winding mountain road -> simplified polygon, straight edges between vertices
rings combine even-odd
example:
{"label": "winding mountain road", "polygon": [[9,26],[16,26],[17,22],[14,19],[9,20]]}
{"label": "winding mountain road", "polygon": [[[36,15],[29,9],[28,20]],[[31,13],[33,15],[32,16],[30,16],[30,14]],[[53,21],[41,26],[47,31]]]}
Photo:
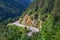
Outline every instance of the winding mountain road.
{"label": "winding mountain road", "polygon": [[26,26],[28,30],[31,30],[31,32],[27,33],[28,36],[32,36],[32,32],[33,33],[39,32],[39,29],[31,26],[27,26],[19,23],[20,21],[18,19],[18,21],[8,24],[8,27],[10,25],[14,25],[25,28]]}

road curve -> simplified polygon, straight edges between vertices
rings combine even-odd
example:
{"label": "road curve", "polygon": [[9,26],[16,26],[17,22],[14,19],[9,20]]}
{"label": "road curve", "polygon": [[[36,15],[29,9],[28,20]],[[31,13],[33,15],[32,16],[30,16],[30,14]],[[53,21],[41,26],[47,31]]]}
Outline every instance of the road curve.
{"label": "road curve", "polygon": [[31,30],[31,32],[27,33],[28,36],[32,36],[32,32],[33,33],[39,32],[39,29],[31,26],[27,26],[19,23],[20,21],[18,19],[18,21],[8,24],[9,25],[15,25],[21,27],[25,27],[23,28],[27,27],[28,30]]}

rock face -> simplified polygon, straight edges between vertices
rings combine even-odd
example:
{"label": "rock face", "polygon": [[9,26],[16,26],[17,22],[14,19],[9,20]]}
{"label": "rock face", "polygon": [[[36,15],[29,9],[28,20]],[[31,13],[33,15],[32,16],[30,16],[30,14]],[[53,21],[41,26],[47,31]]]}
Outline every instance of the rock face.
{"label": "rock face", "polygon": [[23,19],[22,24],[29,25],[27,26],[32,26],[33,22],[33,20],[31,19],[29,15],[25,15]]}
{"label": "rock face", "polygon": [[12,19],[17,17],[21,15],[24,10],[29,6],[32,1],[30,0],[0,0],[0,21],[7,20],[11,18],[12,18]]}

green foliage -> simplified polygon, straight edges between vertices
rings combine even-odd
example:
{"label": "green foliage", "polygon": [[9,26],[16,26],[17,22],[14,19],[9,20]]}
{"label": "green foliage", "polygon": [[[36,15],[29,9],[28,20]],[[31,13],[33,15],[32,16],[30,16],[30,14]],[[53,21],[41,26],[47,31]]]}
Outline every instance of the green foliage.
{"label": "green foliage", "polygon": [[[29,14],[31,18],[34,18],[34,15],[37,14],[38,14],[38,19],[43,21],[42,26],[42,30],[38,33],[35,34],[34,32],[33,35],[30,37],[29,37],[26,35],[28,31],[26,28],[22,28],[15,26],[16,25],[6,27],[7,22],[5,25],[5,22],[7,21],[1,22],[0,23],[0,40],[60,40],[60,0],[36,0],[30,5],[29,9],[28,7],[27,9],[24,13],[24,14],[21,15],[23,16],[19,17],[23,19],[24,15],[28,14],[28,16]],[[39,22],[37,19],[36,23],[37,22],[38,29],[40,24]],[[22,21],[22,20],[21,19],[21,21]],[[3,25],[2,26],[2,24],[3,24]]]}
{"label": "green foliage", "polygon": [[[26,33],[27,33],[27,31],[26,28],[18,27],[14,25],[6,26],[5,28],[0,29],[0,39],[2,39],[2,40],[22,40],[25,39],[25,37],[27,37]],[[26,36],[24,37],[24,36]]]}

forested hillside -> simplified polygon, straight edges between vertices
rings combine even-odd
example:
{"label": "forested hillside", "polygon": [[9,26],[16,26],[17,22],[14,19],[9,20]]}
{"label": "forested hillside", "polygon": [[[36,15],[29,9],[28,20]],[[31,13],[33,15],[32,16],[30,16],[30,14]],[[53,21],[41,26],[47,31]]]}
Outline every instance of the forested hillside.
{"label": "forested hillside", "polygon": [[[60,40],[60,0],[34,0],[34,2],[32,2],[32,4],[23,12],[22,16],[20,17],[22,19],[24,18],[24,16],[28,14],[31,17],[31,19],[34,18],[36,21],[35,22],[36,22],[36,27],[39,28],[40,31],[38,33],[33,33],[33,35],[31,37],[28,37],[26,34],[27,34],[28,30],[26,28],[21,28],[16,26],[15,25],[7,26],[7,23],[4,26],[3,23],[6,21],[0,23],[0,38],[1,40]],[[41,24],[39,22],[42,21],[42,23]],[[40,27],[39,25],[41,25],[42,29]],[[40,29],[41,29],[41,30]]]}
{"label": "forested hillside", "polygon": [[[30,9],[29,7],[25,13],[29,14],[28,13],[30,14],[28,15],[33,15],[34,13],[39,15],[39,19],[43,21],[42,26],[42,28],[38,37],[38,39],[37,38],[36,36],[36,40],[56,40],[60,40],[60,35],[59,37],[60,33],[60,30],[59,32],[60,28],[60,0],[37,0],[33,3],[32,4],[30,7]],[[37,24],[37,26],[38,26],[38,25]],[[34,40],[34,39],[33,38],[33,40]]]}

